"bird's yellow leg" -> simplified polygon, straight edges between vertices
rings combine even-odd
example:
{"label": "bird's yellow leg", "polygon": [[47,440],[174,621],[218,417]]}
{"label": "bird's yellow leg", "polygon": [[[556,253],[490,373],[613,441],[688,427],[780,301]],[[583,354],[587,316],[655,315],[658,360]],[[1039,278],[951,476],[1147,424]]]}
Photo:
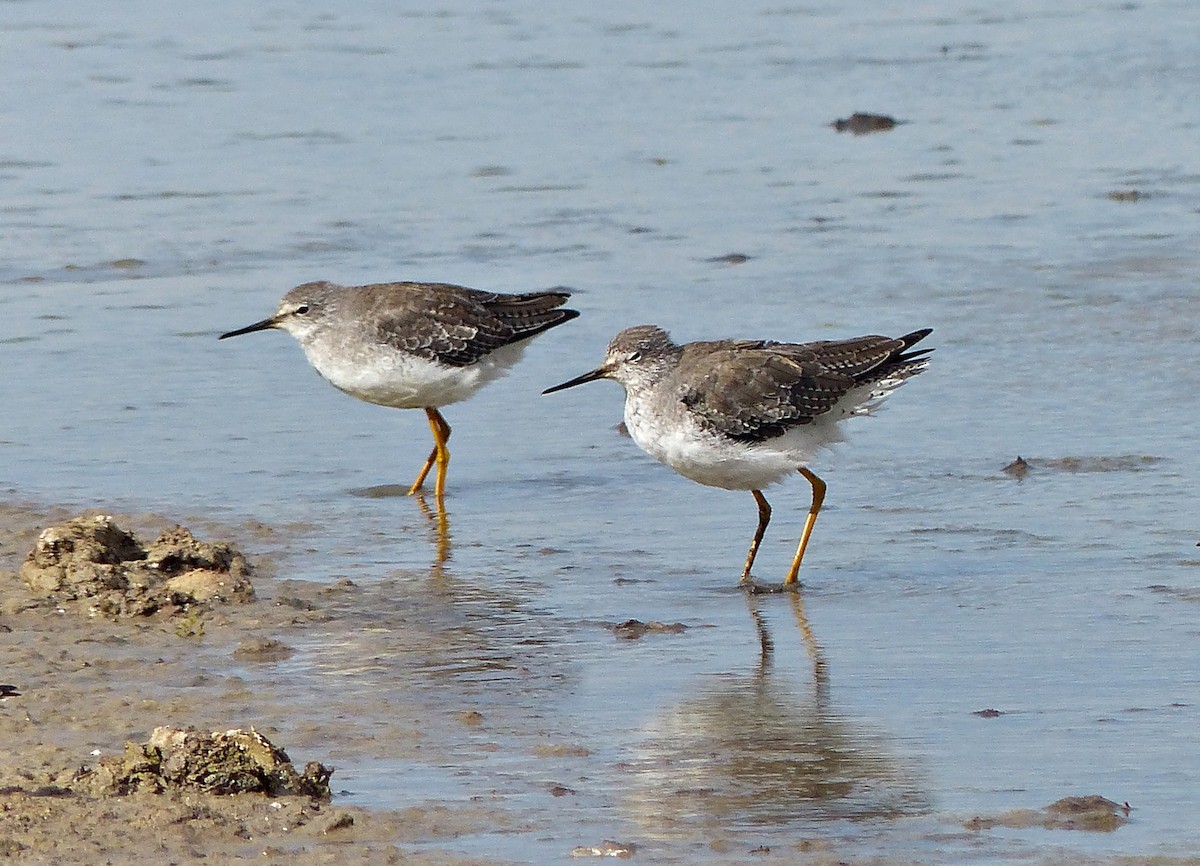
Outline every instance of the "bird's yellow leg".
{"label": "bird's yellow leg", "polygon": [[414,495],[419,492],[428,473],[434,464],[438,453],[436,445],[435,445],[424,464],[417,478],[407,491],[407,495]]}
{"label": "bird's yellow leg", "polygon": [[450,455],[447,445],[448,440],[451,434],[451,427],[436,409],[426,409],[427,413],[431,413],[430,424],[432,429],[436,422],[435,443],[437,470],[435,488],[435,498],[440,510],[443,506],[445,482]]}
{"label": "bird's yellow leg", "polygon": [[805,467],[801,467],[797,470],[809,481],[812,487],[812,501],[795,558],[784,582],[785,586],[797,583],[797,576],[811,533],[825,496],[826,490],[825,482]]}
{"label": "bird's yellow leg", "polygon": [[757,554],[759,546],[770,520],[772,510],[764,495],[756,489],[751,491],[757,503],[759,519],[757,529],[749,549],[748,554],[739,584],[745,587],[751,583],[751,569]]}
{"label": "bird's yellow leg", "polygon": [[451,428],[437,410],[432,408],[425,409],[435,443],[418,476],[407,492],[407,495],[415,495],[421,488],[429,472],[436,462],[438,466],[438,473],[434,496],[440,501],[444,491],[445,466],[449,459],[449,453],[446,447],[446,442],[450,436]]}

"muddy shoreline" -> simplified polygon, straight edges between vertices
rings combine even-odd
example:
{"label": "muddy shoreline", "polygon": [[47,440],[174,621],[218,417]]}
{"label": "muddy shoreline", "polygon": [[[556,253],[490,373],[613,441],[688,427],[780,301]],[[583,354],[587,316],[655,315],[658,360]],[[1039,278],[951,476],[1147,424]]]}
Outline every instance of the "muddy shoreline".
{"label": "muddy shoreline", "polygon": [[[589,744],[545,721],[531,728],[528,706],[494,699],[497,675],[536,692],[556,688],[558,674],[511,600],[477,584],[447,586],[428,572],[394,573],[358,583],[336,574],[323,581],[286,579],[288,561],[304,552],[304,528],[277,530],[255,523],[230,526],[189,518],[195,538],[159,515],[109,515],[0,502],[0,686],[0,858],[13,863],[181,862],[346,863],[494,864],[512,861],[491,855],[471,859],[471,837],[536,833],[548,818],[489,785],[434,800],[415,796],[401,808],[365,807],[339,783],[337,767],[455,767],[506,748],[528,761],[519,788],[542,785],[548,798],[575,797],[592,777]],[[176,772],[172,780],[130,784],[167,760],[152,744],[191,738],[263,738],[285,752],[287,785],[260,793],[213,793],[214,770]],[[1127,821],[1130,805],[1088,796],[998,815],[961,816],[958,832],[974,834],[1004,827],[1113,832]],[[92,528],[135,559],[121,566],[69,563],[60,575],[46,549],[63,547],[71,525]],[[709,853],[736,861],[749,850],[757,862],[785,862],[798,853],[819,864],[841,862],[838,841],[800,838],[786,852],[744,848],[715,827]],[[596,837],[562,846],[561,858],[656,858],[637,840]],[[718,799],[715,790],[688,790],[682,780],[668,779],[655,808],[705,809]],[[583,627],[608,630],[618,642],[679,634],[684,624],[586,622]],[[482,640],[470,624],[474,605],[487,606],[489,629],[507,618],[526,637],[501,649]],[[737,743],[703,741],[703,751],[747,761],[746,696],[738,693]],[[213,591],[189,567],[219,562]],[[402,794],[407,781],[399,774],[381,783]],[[294,784],[301,773],[330,786]],[[448,597],[467,599],[464,607],[447,606]],[[154,595],[157,578],[171,591]],[[73,598],[85,584],[95,595]],[[179,586],[209,599],[198,603]]]}
{"label": "muddy shoreline", "polygon": [[[366,733],[364,726],[311,718],[284,676],[273,673],[292,656],[292,646],[338,625],[347,606],[370,601],[349,581],[333,580],[327,585],[278,579],[273,556],[251,555],[254,598],[244,603],[167,608],[139,616],[108,616],[84,599],[54,604],[35,596],[17,574],[43,529],[77,515],[62,509],[8,502],[0,506],[0,680],[17,693],[0,699],[0,854],[9,862],[164,862],[202,858],[224,862],[244,858],[267,863],[395,863],[412,859],[407,843],[420,843],[421,863],[466,864],[480,862],[437,850],[437,839],[449,840],[495,822],[486,809],[415,803],[402,810],[367,809],[300,795],[218,794],[186,789],[96,797],[70,787],[81,772],[123,752],[127,743],[144,743],[158,726],[190,727],[209,732],[253,727],[287,750],[298,767],[311,760],[327,760],[335,769],[339,759],[367,763],[388,738],[408,749],[418,736],[414,731]],[[281,535],[259,524],[236,527],[199,526],[196,535],[228,537],[254,551],[286,545]],[[172,522],[152,515],[116,515],[113,521],[145,538],[172,528]]]}

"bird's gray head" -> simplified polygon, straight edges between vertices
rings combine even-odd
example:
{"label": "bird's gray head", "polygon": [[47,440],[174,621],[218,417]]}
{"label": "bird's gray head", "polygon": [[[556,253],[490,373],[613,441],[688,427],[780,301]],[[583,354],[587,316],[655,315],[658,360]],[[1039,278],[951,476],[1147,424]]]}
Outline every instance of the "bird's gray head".
{"label": "bird's gray head", "polygon": [[220,335],[221,339],[273,328],[287,331],[303,344],[322,329],[336,306],[339,291],[344,287],[326,281],[318,281],[299,285],[286,293],[273,316],[245,327]]}
{"label": "bird's gray head", "polygon": [[604,362],[595,370],[548,389],[544,393],[549,393],[602,378],[608,378],[620,383],[627,388],[652,385],[668,371],[677,357],[681,347],[674,343],[666,331],[655,325],[640,325],[623,330],[610,341]]}

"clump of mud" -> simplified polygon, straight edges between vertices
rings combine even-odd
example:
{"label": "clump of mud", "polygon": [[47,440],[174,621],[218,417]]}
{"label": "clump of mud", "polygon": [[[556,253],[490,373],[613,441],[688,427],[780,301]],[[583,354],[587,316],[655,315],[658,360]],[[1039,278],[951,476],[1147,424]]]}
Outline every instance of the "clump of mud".
{"label": "clump of mud", "polygon": [[1141,454],[1126,455],[1094,456],[1074,456],[1040,459],[1034,458],[1026,459],[1018,455],[1016,459],[1001,469],[1001,471],[1019,480],[1024,478],[1034,471],[1048,471],[1078,474],[1083,473],[1140,471],[1151,468],[1164,461],[1164,458]]}
{"label": "clump of mud", "polygon": [[622,859],[630,859],[637,850],[637,845],[630,843],[623,843],[612,840],[605,840],[597,845],[585,845],[575,847],[571,852],[571,856],[576,858],[589,857],[614,857]]}
{"label": "clump of mud", "polygon": [[848,118],[839,118],[829,125],[838,133],[848,131],[857,136],[890,130],[903,121],[898,121],[891,116],[864,112],[855,112]]}
{"label": "clump of mud", "polygon": [[333,770],[317,762],[309,762],[302,773],[297,771],[287,754],[254,729],[206,733],[193,729],[159,727],[154,730],[148,743],[127,743],[123,756],[101,760],[96,767],[79,770],[71,784],[71,791],[92,796],[125,796],[136,792],[165,793],[176,791],[196,791],[221,795],[259,793],[270,797],[299,796],[325,801],[331,798],[329,783]]}
{"label": "clump of mud", "polygon": [[163,611],[170,613],[186,611],[191,605],[251,601],[255,594],[249,579],[250,568],[243,554],[230,544],[201,542],[186,529],[178,526],[163,532],[156,541],[146,547],[107,516],[81,516],[44,530],[19,570],[20,577],[34,594],[57,603],[88,600],[89,607],[108,617],[148,616]]}
{"label": "clump of mud", "polygon": [[682,623],[665,623],[658,621],[644,622],[634,619],[630,619],[616,624],[606,624],[618,638],[629,640],[637,640],[651,633],[677,634],[686,630],[687,626]]}
{"label": "clump of mud", "polygon": [[991,829],[996,827],[1015,828],[1042,827],[1046,829],[1056,829],[1101,832],[1111,832],[1126,824],[1131,808],[1127,803],[1120,804],[1098,795],[1064,797],[1040,810],[1018,809],[992,816],[976,816],[965,823],[966,829],[976,831]]}

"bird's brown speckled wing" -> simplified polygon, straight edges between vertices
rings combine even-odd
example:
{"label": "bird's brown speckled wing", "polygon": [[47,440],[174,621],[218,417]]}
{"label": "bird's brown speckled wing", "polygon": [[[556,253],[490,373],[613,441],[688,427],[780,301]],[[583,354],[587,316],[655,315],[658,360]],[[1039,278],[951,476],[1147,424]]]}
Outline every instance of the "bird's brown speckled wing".
{"label": "bird's brown speckled wing", "polygon": [[392,292],[376,292],[374,300],[378,340],[419,357],[453,366],[469,366],[500,347],[529,338],[577,316],[577,311],[560,308],[570,295],[562,290],[511,295],[486,292],[448,284],[394,283]]}
{"label": "bird's brown speckled wing", "polygon": [[838,341],[822,341],[803,344],[779,344],[775,348],[793,357],[810,360],[820,365],[822,369],[847,375],[857,380],[867,376],[907,347],[903,339],[871,335]]}
{"label": "bird's brown speckled wing", "polygon": [[845,340],[795,344],[760,342],[697,343],[685,347],[679,370],[679,381],[693,384],[681,390],[681,399],[703,426],[719,434],[741,441],[758,442],[780,436],[790,427],[808,424],[833,408],[849,391],[898,373],[910,375],[919,371],[921,353],[903,354],[906,349],[926,334],[918,332],[899,339],[872,335]]}

